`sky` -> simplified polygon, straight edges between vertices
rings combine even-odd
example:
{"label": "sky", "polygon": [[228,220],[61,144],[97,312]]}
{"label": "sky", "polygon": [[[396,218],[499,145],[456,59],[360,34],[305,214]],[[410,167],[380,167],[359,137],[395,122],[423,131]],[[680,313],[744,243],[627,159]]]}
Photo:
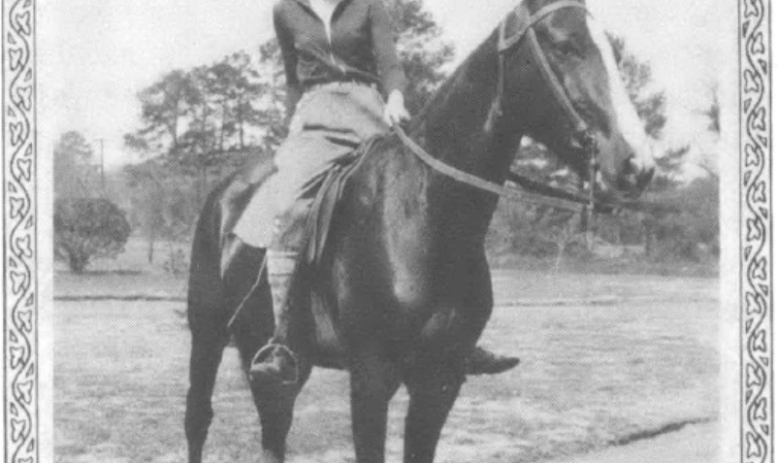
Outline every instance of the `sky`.
{"label": "sky", "polygon": [[[211,63],[237,50],[255,51],[259,44],[272,37],[271,0],[42,0],[38,7],[39,113],[42,117],[40,144],[43,150],[50,150],[60,134],[70,130],[80,131],[99,151],[99,140],[104,140],[106,165],[116,167],[131,160],[131,155],[123,147],[123,135],[139,127],[139,104],[135,95],[170,70]],[[733,44],[737,26],[737,16],[721,0],[587,0],[592,14],[606,29],[625,37],[629,49],[652,66],[656,89],[665,91],[668,98],[668,123],[662,143],[667,147],[690,143],[698,149],[709,150],[712,142],[704,129],[706,122],[698,112],[709,104],[722,72],[736,64]],[[425,0],[426,7],[442,27],[444,36],[453,42],[460,60],[482,41],[518,1],[512,0],[465,1],[461,0]]]}

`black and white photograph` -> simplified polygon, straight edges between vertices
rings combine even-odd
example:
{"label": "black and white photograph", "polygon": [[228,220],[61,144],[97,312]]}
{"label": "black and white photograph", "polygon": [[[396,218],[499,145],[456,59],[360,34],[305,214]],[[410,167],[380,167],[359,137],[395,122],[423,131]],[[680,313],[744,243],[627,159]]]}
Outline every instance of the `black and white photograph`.
{"label": "black and white photograph", "polygon": [[625,463],[770,463],[774,458],[772,242],[771,13],[768,0],[257,0],[2,0],[3,101],[3,454],[8,463],[284,463]]}

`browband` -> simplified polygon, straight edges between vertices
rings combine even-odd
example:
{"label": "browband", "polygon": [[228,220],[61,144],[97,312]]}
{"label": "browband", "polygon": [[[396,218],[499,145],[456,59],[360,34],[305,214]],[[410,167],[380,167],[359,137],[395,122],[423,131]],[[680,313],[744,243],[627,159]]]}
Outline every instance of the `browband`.
{"label": "browband", "polygon": [[579,0],[561,0],[542,7],[537,11],[531,14],[524,1],[518,6],[514,12],[515,17],[518,24],[518,30],[511,38],[506,38],[505,34],[508,20],[501,22],[499,38],[498,49],[501,53],[514,46],[523,39],[529,28],[550,14],[558,10],[566,8],[577,8],[582,9],[588,13],[585,4]]}

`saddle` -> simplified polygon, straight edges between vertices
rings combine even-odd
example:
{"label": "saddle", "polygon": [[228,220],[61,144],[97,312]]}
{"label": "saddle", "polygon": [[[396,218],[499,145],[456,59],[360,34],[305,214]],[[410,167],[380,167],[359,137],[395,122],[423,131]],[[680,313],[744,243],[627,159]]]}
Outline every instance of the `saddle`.
{"label": "saddle", "polygon": [[[312,198],[310,208],[305,222],[302,259],[304,264],[314,265],[320,262],[330,231],[333,218],[339,201],[350,176],[366,156],[380,136],[376,136],[363,142],[349,154],[337,160],[326,172],[310,180],[303,188],[302,198]],[[276,172],[276,168],[271,158],[256,159],[248,167],[237,172],[233,175],[220,198],[220,235],[223,245],[226,238],[233,230],[254,194],[265,181]]]}
{"label": "saddle", "polygon": [[375,136],[361,144],[349,155],[340,159],[323,175],[311,181],[305,188],[306,192],[313,192],[313,199],[307,219],[305,229],[304,251],[301,257],[304,261],[303,263],[314,266],[320,262],[329,236],[333,218],[345,187],[352,173],[357,169],[380,136]]}

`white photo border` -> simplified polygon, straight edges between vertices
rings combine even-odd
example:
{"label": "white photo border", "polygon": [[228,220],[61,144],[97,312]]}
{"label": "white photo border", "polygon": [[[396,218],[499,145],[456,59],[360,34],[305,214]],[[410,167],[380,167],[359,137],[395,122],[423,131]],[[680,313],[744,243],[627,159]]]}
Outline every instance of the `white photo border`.
{"label": "white photo border", "polygon": [[[51,262],[40,265],[38,249],[38,192],[41,173],[38,168],[37,132],[36,0],[2,0],[2,92],[3,304],[2,330],[3,334],[3,450],[4,462],[35,463],[40,462],[41,446],[53,446],[53,442],[41,442],[39,312],[38,283],[42,273],[50,270]],[[769,0],[738,0],[739,90],[739,240],[740,398],[740,463],[769,463],[774,459],[773,339],[772,252],[772,192],[771,21]]]}

